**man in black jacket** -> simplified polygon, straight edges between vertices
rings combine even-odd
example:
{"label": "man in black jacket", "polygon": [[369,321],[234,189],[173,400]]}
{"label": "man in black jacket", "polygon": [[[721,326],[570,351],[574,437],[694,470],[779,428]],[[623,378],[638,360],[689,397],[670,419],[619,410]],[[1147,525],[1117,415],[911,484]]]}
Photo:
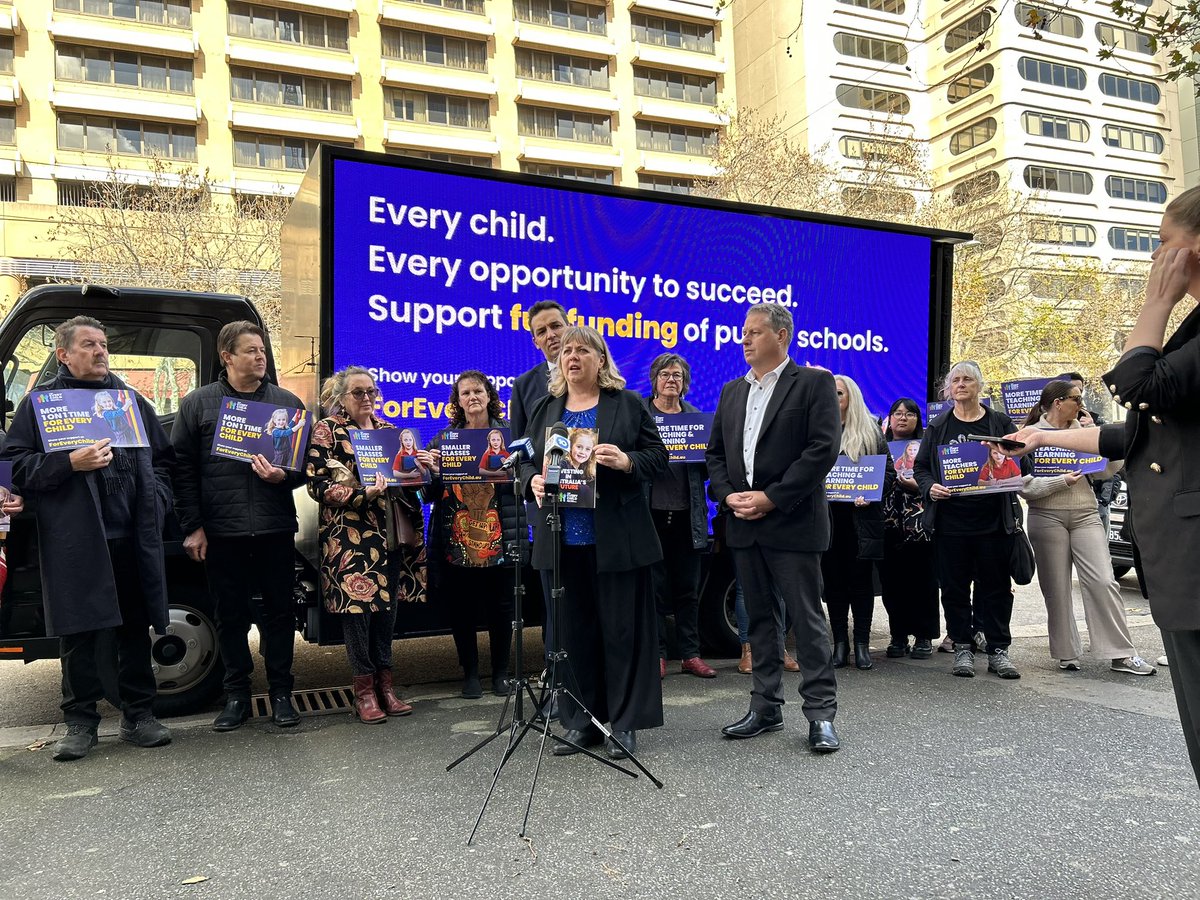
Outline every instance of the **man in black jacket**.
{"label": "man in black jacket", "polygon": [[547,395],[549,378],[558,357],[560,336],[567,325],[565,309],[555,301],[540,301],[531,307],[528,315],[529,327],[535,347],[545,356],[535,366],[518,377],[514,384],[510,400],[509,417],[512,437],[516,438],[524,436],[529,414],[538,400]]}
{"label": "man in black jacket", "polygon": [[[296,513],[292,491],[303,483],[304,474],[281,469],[259,454],[249,464],[211,455],[214,434],[224,396],[286,408],[303,408],[297,396],[266,380],[265,334],[254,322],[240,321],[224,325],[218,337],[218,350],[225,370],[217,380],[191,393],[182,401],[171,435],[178,459],[175,484],[177,513],[185,536],[184,548],[192,559],[204,563],[215,604],[219,647],[225,670],[226,705],[213,724],[214,731],[234,731],[249,718],[251,676],[254,668],[247,637],[252,620],[258,624],[275,724],[289,728],[300,721],[291,701],[293,651],[296,626],[293,595]],[[261,595],[261,607],[252,614],[255,591]]]}
{"label": "man in black jacket", "polygon": [[[149,447],[112,447],[108,438],[68,452],[45,452],[30,398],[26,397],[17,410],[1,456],[13,462],[13,484],[29,501],[37,516],[47,633],[59,636],[63,682],[63,712],[68,731],[55,747],[54,758],[60,761],[80,760],[97,744],[98,702],[104,695],[97,656],[103,631],[115,632],[118,688],[122,712],[120,739],[145,748],[171,743],[171,732],[154,718],[152,708],[157,690],[152,666],[150,628],[163,635],[168,617],[162,534],[164,519],[171,503],[170,474],[175,454],[151,404],[135,393]],[[60,324],[55,332],[59,371],[53,382],[37,385],[39,389],[130,390],[110,369],[105,327],[93,317],[79,316]]]}

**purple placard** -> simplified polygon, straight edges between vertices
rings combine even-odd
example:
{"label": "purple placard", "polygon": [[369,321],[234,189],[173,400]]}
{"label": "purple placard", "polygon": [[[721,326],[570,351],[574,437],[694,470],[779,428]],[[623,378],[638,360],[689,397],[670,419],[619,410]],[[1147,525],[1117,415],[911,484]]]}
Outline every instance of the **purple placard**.
{"label": "purple placard", "polygon": [[713,418],[713,413],[691,413],[669,414],[653,413],[653,417],[658,428],[660,436],[667,449],[670,462],[704,462]]}
{"label": "purple placard", "polygon": [[1000,389],[1002,402],[1006,412],[1015,422],[1020,423],[1040,401],[1041,394],[1046,385],[1054,379],[1046,378],[1036,378],[1001,383]]}
{"label": "purple placard", "polygon": [[31,395],[35,416],[46,452],[68,451],[89,446],[100,440],[109,439],[111,447],[149,447],[146,432],[134,391],[110,389],[99,390],[81,389],[37,391]]}
{"label": "purple placard", "polygon": [[1098,454],[1090,454],[1053,447],[1039,447],[1031,452],[1030,457],[1033,464],[1033,474],[1038,477],[1050,477],[1075,472],[1090,474],[1103,471],[1108,464],[1108,460]]}
{"label": "purple placard", "polygon": [[[12,475],[12,461],[0,461],[0,503],[8,502],[13,492]],[[11,517],[0,510],[0,533],[9,532],[11,525]]]}
{"label": "purple placard", "polygon": [[824,481],[827,499],[832,502],[852,502],[860,496],[869,501],[879,501],[882,497],[885,469],[888,458],[884,455],[864,455],[856,462],[844,455],[840,455]]}
{"label": "purple placard", "polygon": [[[940,414],[953,407],[953,401],[949,400],[930,400],[926,406],[926,424],[935,417]],[[990,397],[983,397],[980,402],[984,407],[992,407],[992,402]]]}
{"label": "purple placard", "polygon": [[360,481],[365,485],[373,482],[377,474],[383,475],[387,486],[417,486],[430,483],[432,472],[417,459],[416,453],[422,446],[418,429],[408,426],[396,428],[384,428],[368,430],[348,429],[359,470]]}
{"label": "purple placard", "polygon": [[898,477],[910,481],[916,481],[913,470],[916,454],[922,442],[919,438],[903,440],[896,440],[888,442],[888,447],[892,457],[894,469]]}
{"label": "purple placard", "polygon": [[997,449],[994,456],[985,445],[979,442],[964,442],[938,446],[942,472],[941,483],[954,494],[982,493],[1018,491],[1023,487],[1020,466],[1016,460],[1002,456]]}
{"label": "purple placard", "polygon": [[[598,429],[570,428],[568,434],[569,449],[560,466],[560,479],[558,501],[563,506],[580,509],[596,508],[596,474],[597,464],[593,448],[599,443]],[[549,464],[549,453],[543,457],[542,473],[544,478]],[[549,443],[551,427],[546,429],[546,443]]]}
{"label": "purple placard", "polygon": [[273,404],[223,397],[211,449],[212,455],[249,463],[255,455],[262,454],[270,464],[286,470],[297,471],[304,466],[304,452],[308,442],[311,418],[303,408],[280,407]]}
{"label": "purple placard", "polygon": [[445,483],[469,483],[511,481],[513,477],[512,470],[501,470],[501,466],[510,455],[507,449],[510,439],[510,430],[506,428],[460,429],[445,432],[440,448],[440,476]]}

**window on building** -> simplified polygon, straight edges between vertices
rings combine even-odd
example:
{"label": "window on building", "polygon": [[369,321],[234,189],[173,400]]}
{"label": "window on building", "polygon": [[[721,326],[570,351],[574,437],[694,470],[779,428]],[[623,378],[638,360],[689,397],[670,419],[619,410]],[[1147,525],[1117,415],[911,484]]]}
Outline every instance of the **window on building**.
{"label": "window on building", "polygon": [[1133,30],[1106,24],[1096,23],[1096,35],[1100,42],[1108,47],[1145,55],[1153,55],[1150,36]]}
{"label": "window on building", "polygon": [[487,71],[487,45],[485,41],[471,40],[432,33],[401,29],[384,26],[382,30],[382,54],[385,58],[472,71]]}
{"label": "window on building", "polygon": [[351,111],[351,82],[304,76],[293,73],[254,70],[240,67],[230,67],[231,89],[232,100],[269,105],[347,113]]}
{"label": "window on building", "polygon": [[633,70],[635,91],[637,95],[710,105],[716,104],[716,78],[712,76],[678,72],[635,66]]}
{"label": "window on building", "polygon": [[0,74],[13,74],[14,47],[13,38],[11,35],[4,35],[0,37]]}
{"label": "window on building", "polygon": [[196,159],[196,130],[194,126],[112,118],[101,116],[83,116],[61,114],[57,119],[57,145],[59,149],[190,160]]}
{"label": "window on building", "polygon": [[583,182],[612,185],[614,181],[614,170],[530,162],[520,162],[520,171],[523,173]]}
{"label": "window on building", "polygon": [[323,142],[311,139],[244,132],[234,132],[234,165],[244,167],[253,167],[303,172]]}
{"label": "window on building", "polygon": [[607,59],[601,59],[533,50],[519,47],[516,52],[516,69],[519,77],[596,89],[607,89],[609,85],[609,71]]}
{"label": "window on building", "polygon": [[714,152],[719,134],[718,130],[672,124],[639,119],[636,128],[636,144],[638,149],[662,152],[680,153],[695,156],[709,156]]}
{"label": "window on building", "polygon": [[1076,90],[1083,90],[1086,85],[1086,75],[1083,69],[1046,60],[1023,56],[1018,61],[1018,70],[1021,77],[1028,81]]}
{"label": "window on building", "polygon": [[513,7],[515,18],[519,21],[582,32],[604,35],[607,31],[607,9],[605,5],[594,5],[568,0],[514,0]]}
{"label": "window on building", "polygon": [[1062,7],[1057,3],[1053,6],[1023,3],[1016,3],[1014,12],[1017,20],[1023,27],[1031,28],[1039,32],[1077,39],[1083,35],[1083,22],[1081,18],[1063,11]]}
{"label": "window on building", "polygon": [[408,157],[482,168],[493,168],[493,159],[489,156],[479,156],[428,151],[405,148],[388,148],[386,152],[393,155]]}
{"label": "window on building", "polygon": [[405,0],[403,1],[421,5],[439,6],[443,8],[462,11],[474,14],[483,15],[485,11],[484,6],[484,0]]}
{"label": "window on building", "polygon": [[489,129],[489,100],[451,95],[387,88],[385,92],[385,118],[406,121],[418,124],[438,125],[479,130]]}
{"label": "window on building", "polygon": [[0,177],[0,202],[16,202],[16,178],[12,176]]}
{"label": "window on building", "polygon": [[0,144],[11,145],[15,143],[15,108],[11,107],[0,108]]}
{"label": "window on building", "polygon": [[1030,239],[1042,243],[1069,246],[1093,246],[1096,241],[1096,233],[1094,227],[1084,222],[1045,220],[1036,220],[1030,223],[1029,230]]}
{"label": "window on building", "polygon": [[132,20],[152,24],[159,24],[177,27],[191,27],[191,0],[54,0],[54,7],[58,10],[80,12],[95,15]]}
{"label": "window on building", "polygon": [[87,48],[79,46],[58,44],[55,48],[55,76],[57,80],[119,85],[149,90],[188,94],[194,93],[193,64],[192,59],[179,59],[133,52]]}
{"label": "window on building", "polygon": [[947,101],[952,104],[964,99],[982,90],[990,84],[994,77],[994,67],[990,64],[985,64],[957,77],[947,87]]}
{"label": "window on building", "polygon": [[874,11],[898,15],[902,15],[905,10],[905,0],[838,0],[838,2],[867,9]]}
{"label": "window on building", "polygon": [[1164,183],[1151,180],[1111,175],[1106,178],[1105,184],[1107,193],[1113,198],[1158,204],[1165,204],[1167,196],[1167,189]]}
{"label": "window on building", "polygon": [[1089,194],[1094,186],[1091,174],[1083,171],[1035,165],[1029,165],[1024,168],[1024,180],[1028,187],[1033,189],[1078,194]]}
{"label": "window on building", "polygon": [[952,52],[970,44],[974,43],[984,35],[990,27],[992,22],[992,13],[988,10],[984,10],[958,23],[947,32],[944,45],[946,51]]}
{"label": "window on building", "polygon": [[907,52],[902,43],[880,38],[844,32],[839,32],[834,34],[834,44],[836,51],[842,55],[866,59],[878,62],[893,63],[902,65],[907,62]]}
{"label": "window on building", "polygon": [[985,143],[994,137],[997,129],[997,124],[995,118],[989,117],[956,132],[950,137],[949,148],[951,154],[958,155]]}
{"label": "window on building", "polygon": [[1157,104],[1160,99],[1160,89],[1153,83],[1136,79],[1105,73],[1099,79],[1101,91],[1108,96],[1149,104]]}
{"label": "window on building", "polygon": [[1090,131],[1086,121],[1078,118],[1054,115],[1033,111],[1025,111],[1022,115],[1022,125],[1027,133],[1035,136],[1080,142],[1088,141]]}
{"label": "window on building", "polygon": [[1111,247],[1117,250],[1131,251],[1149,253],[1154,251],[1160,244],[1159,234],[1155,231],[1146,229],[1137,229],[1121,227],[1114,227],[1109,229],[1108,240]]}
{"label": "window on building", "polygon": [[692,194],[695,190],[695,180],[690,178],[675,176],[644,174],[638,174],[638,186],[642,188],[667,193],[673,193],[687,195]]}
{"label": "window on building", "polygon": [[346,50],[348,46],[348,19],[304,13],[295,10],[254,5],[241,2],[228,2],[228,28],[231,35],[261,40],[299,44],[310,47]]}
{"label": "window on building", "polygon": [[715,33],[712,24],[695,23],[638,13],[631,14],[633,40],[644,43],[711,54],[715,52]]}
{"label": "window on building", "polygon": [[1102,139],[1106,145],[1123,149],[1157,154],[1161,154],[1164,150],[1164,138],[1159,134],[1153,131],[1109,124],[1103,126]]}
{"label": "window on building", "polygon": [[847,107],[891,114],[905,115],[912,108],[908,96],[902,92],[865,87],[860,85],[839,84],[836,89],[836,96],[839,103]]}
{"label": "window on building", "polygon": [[854,136],[843,136],[839,141],[839,150],[844,157],[851,159],[861,159],[867,161],[890,161],[902,159],[906,153],[908,147],[900,142],[874,138],[869,138]]}
{"label": "window on building", "polygon": [[989,170],[973,176],[955,185],[952,191],[951,197],[954,205],[965,205],[994,193],[1000,187],[1000,177],[997,172]]}
{"label": "window on building", "polygon": [[518,133],[539,138],[551,138],[598,144],[611,144],[611,117],[606,114],[597,114],[556,108],[520,105],[518,109]]}

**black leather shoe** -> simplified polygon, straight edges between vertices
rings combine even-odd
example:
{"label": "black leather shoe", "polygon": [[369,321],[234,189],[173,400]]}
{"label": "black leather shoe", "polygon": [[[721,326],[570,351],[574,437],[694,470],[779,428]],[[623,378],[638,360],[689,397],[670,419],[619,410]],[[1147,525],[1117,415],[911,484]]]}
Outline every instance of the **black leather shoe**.
{"label": "black leather shoe", "polygon": [[782,730],[784,726],[781,711],[777,709],[773,714],[764,714],[752,709],[740,720],[722,728],[722,734],[730,738],[747,738],[754,737],[767,732]]}
{"label": "black leather shoe", "polygon": [[238,729],[247,721],[250,715],[250,702],[248,698],[230,698],[222,711],[213,722],[212,729],[218,732],[226,732]]}
{"label": "black leather shoe", "polygon": [[606,753],[609,758],[615,760],[625,759],[636,752],[636,731],[614,731],[613,736],[624,748],[612,740],[606,738]]}
{"label": "black leather shoe", "polygon": [[810,723],[808,742],[812,751],[820,753],[828,753],[836,751],[840,748],[840,741],[831,721],[814,721]]}
{"label": "black leather shoe", "polygon": [[561,737],[566,741],[572,742],[569,744],[556,741],[552,751],[553,755],[560,756],[572,755],[579,752],[581,748],[585,747],[589,748],[598,745],[604,740],[600,732],[589,726],[584,729],[569,729]]}
{"label": "black leather shoe", "polygon": [[833,648],[832,663],[834,668],[841,668],[846,666],[848,661],[849,649],[848,641],[836,641]]}
{"label": "black leather shoe", "polygon": [[893,635],[890,642],[885,651],[887,658],[902,658],[909,653],[910,649],[908,645],[906,636],[897,636]]}
{"label": "black leather shoe", "polygon": [[869,670],[874,666],[871,658],[869,644],[865,643],[855,643],[854,647],[855,667],[861,670]]}
{"label": "black leather shoe", "polygon": [[277,726],[287,728],[294,727],[300,723],[300,717],[292,703],[290,696],[272,697],[272,719]]}

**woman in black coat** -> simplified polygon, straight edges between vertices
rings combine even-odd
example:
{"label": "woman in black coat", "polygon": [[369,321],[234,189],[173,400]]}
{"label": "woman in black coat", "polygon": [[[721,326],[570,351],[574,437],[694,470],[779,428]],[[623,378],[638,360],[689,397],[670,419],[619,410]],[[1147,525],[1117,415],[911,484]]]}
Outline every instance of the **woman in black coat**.
{"label": "woman in black coat", "polygon": [[[534,442],[534,461],[521,466],[531,497],[541,505],[535,520],[533,566],[551,570],[556,551],[561,552],[562,602],[552,604],[559,614],[560,637],[573,677],[562,678],[566,686],[578,685],[579,699],[600,722],[609,721],[615,740],[608,740],[607,755],[617,760],[635,751],[636,731],[662,725],[661,684],[657,667],[658,649],[656,615],[650,584],[650,567],[663,557],[643,488],[667,465],[667,451],[641,397],[627,389],[602,336],[590,327],[570,327],[563,333],[558,363],[550,381],[550,393],[533,408],[527,429]],[[562,535],[552,532],[545,495],[544,466],[548,430],[554,425],[597,429],[599,440],[593,451],[597,469],[595,509],[562,509]],[[567,743],[556,743],[554,754],[564,756],[602,741],[587,715],[571,697],[564,695],[559,709]]]}

